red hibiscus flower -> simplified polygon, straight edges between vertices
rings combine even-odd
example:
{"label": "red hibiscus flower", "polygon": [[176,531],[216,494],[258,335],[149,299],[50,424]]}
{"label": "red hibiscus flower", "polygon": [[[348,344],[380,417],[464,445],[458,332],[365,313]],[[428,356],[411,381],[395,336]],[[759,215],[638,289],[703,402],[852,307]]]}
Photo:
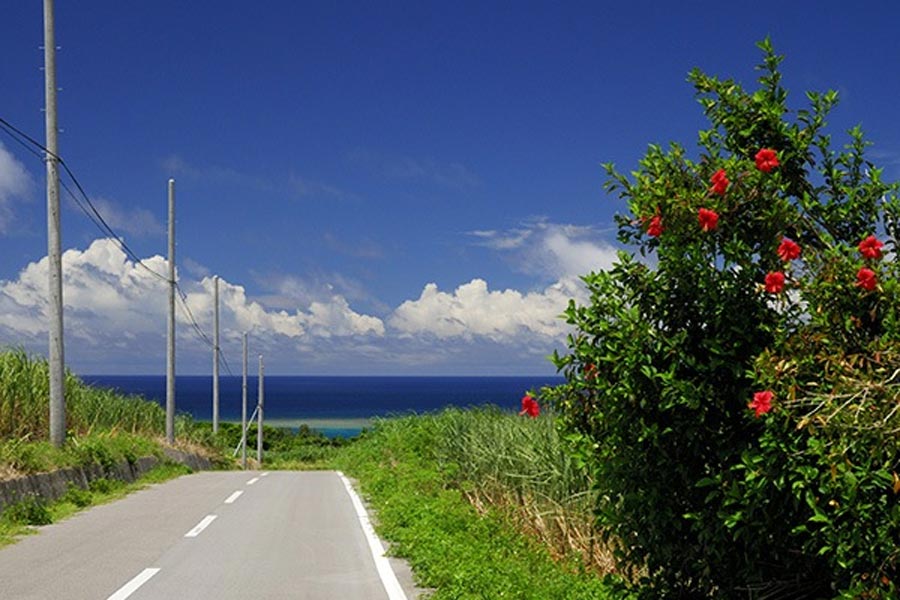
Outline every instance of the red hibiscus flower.
{"label": "red hibiscus flower", "polygon": [[702,230],[706,232],[716,229],[719,216],[715,211],[701,207],[698,212],[698,220]]}
{"label": "red hibiscus flower", "polygon": [[715,172],[711,178],[711,183],[713,184],[710,190],[712,192],[719,195],[724,195],[729,184],[728,178],[724,169],[720,169]]}
{"label": "red hibiscus flower", "polygon": [[526,415],[532,418],[536,418],[540,413],[540,408],[538,402],[527,393],[521,400],[522,409],[519,413],[519,415]]}
{"label": "red hibiscus flower", "polygon": [[768,391],[763,391],[754,393],[753,400],[748,404],[748,408],[754,410],[755,417],[758,418],[770,411],[772,407],[773,392],[766,390]]}
{"label": "red hibiscus flower", "polygon": [[596,365],[592,363],[588,363],[584,368],[584,377],[586,381],[592,381],[596,379],[597,375],[597,369]]}
{"label": "red hibiscus flower", "polygon": [[784,236],[777,250],[777,254],[785,263],[798,258],[801,253],[801,249],[799,245],[793,241],[785,237]]}
{"label": "red hibiscus flower", "polygon": [[662,224],[661,215],[654,215],[650,220],[647,230],[647,234],[653,237],[659,237],[664,229]]}
{"label": "red hibiscus flower", "polygon": [[870,235],[859,243],[858,248],[863,257],[870,259],[877,259],[881,257],[881,248],[883,247],[883,243],[877,239],[874,235]]}
{"label": "red hibiscus flower", "polygon": [[760,149],[755,156],[755,161],[757,169],[766,173],[770,172],[780,164],[778,160],[776,151],[768,148]]}
{"label": "red hibiscus flower", "polygon": [[868,268],[862,266],[857,273],[857,280],[856,285],[868,291],[873,291],[876,287],[878,282],[875,272]]}
{"label": "red hibiscus flower", "polygon": [[783,291],[785,284],[785,275],[781,272],[769,272],[765,277],[765,291],[772,294],[777,294]]}

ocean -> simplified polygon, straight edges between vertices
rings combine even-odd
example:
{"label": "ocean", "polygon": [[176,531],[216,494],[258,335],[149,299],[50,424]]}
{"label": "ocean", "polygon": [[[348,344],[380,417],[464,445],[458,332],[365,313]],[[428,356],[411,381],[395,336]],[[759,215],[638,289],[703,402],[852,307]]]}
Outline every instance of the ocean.
{"label": "ocean", "polygon": [[[330,437],[352,437],[371,424],[373,418],[414,413],[418,414],[437,411],[447,407],[467,407],[492,405],[509,410],[519,410],[521,398],[526,391],[564,382],[561,377],[338,377],[316,376],[266,376],[264,380],[264,418],[267,425],[295,428],[306,425]],[[189,413],[196,421],[212,421],[212,376],[176,376],[176,411]],[[122,376],[92,375],[80,377],[88,384],[115,389],[126,394],[137,394],[165,406],[166,394],[166,376]],[[219,377],[220,421],[239,423],[241,419],[242,381],[240,376]],[[248,419],[257,404],[258,379],[248,376]]]}

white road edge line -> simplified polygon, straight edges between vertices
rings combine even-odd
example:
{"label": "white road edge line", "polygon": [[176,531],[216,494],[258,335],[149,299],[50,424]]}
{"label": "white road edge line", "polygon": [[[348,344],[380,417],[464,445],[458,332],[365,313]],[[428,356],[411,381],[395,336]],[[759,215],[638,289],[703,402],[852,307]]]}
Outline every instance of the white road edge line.
{"label": "white road edge line", "polygon": [[158,568],[147,568],[140,573],[113,594],[106,599],[109,600],[124,600],[127,598],[151,578],[161,570]]}
{"label": "white road edge line", "polygon": [[196,537],[216,519],[218,515],[207,515],[196,526],[184,535],[185,538],[192,537]]}
{"label": "white road edge line", "polygon": [[238,490],[231,494],[224,502],[226,504],[231,504],[235,502],[243,493],[243,490]]}
{"label": "white road edge line", "polygon": [[365,535],[379,575],[390,600],[407,600],[407,596],[401,586],[385,554],[385,550],[375,532],[365,508],[362,502],[349,481],[342,472],[338,471],[338,475],[341,479],[350,498],[358,517],[360,524]]}
{"label": "white road edge line", "polygon": [[246,485],[252,485],[259,481],[259,477],[255,477],[250,480],[246,482]]}

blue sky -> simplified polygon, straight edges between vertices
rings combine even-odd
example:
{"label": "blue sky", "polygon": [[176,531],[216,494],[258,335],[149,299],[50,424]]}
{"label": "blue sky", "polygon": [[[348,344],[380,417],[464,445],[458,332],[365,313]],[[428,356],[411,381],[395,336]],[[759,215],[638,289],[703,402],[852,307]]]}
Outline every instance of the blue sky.
{"label": "blue sky", "polygon": [[[61,154],[111,225],[147,263],[165,271],[166,180],[177,179],[179,279],[199,324],[211,331],[211,274],[222,277],[223,349],[233,370],[239,370],[241,331],[250,331],[253,353],[266,353],[270,372],[289,374],[525,374],[554,372],[545,356],[564,347],[567,329],[557,317],[570,297],[584,298],[577,275],[610,266],[616,247],[612,216],[625,206],[603,193],[601,163],[611,161],[628,172],[650,144],[677,141],[691,147],[705,122],[685,76],[694,67],[752,85],[760,54],[754,43],[769,34],[780,54],[793,108],[801,108],[805,90],[836,89],[842,98],[829,123],[837,141],[850,126],[861,123],[889,180],[900,177],[900,35],[900,4],[886,1],[854,4],[826,1],[752,5],[720,2],[506,3],[174,2],[129,3],[95,0],[87,3],[56,3]],[[162,373],[165,369],[165,289],[126,259],[70,201],[63,201],[67,364],[78,373]],[[43,164],[0,133],[0,343],[45,354],[44,308],[46,233]],[[43,141],[42,2],[7,2],[0,30],[0,116]],[[180,318],[178,368],[180,373],[209,373],[209,350]]]}

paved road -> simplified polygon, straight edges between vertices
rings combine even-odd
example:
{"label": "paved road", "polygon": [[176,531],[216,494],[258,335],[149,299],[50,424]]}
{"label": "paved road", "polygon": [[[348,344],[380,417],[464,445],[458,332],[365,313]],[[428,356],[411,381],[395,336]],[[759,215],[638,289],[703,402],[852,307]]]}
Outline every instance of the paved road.
{"label": "paved road", "polygon": [[89,600],[292,599],[392,600],[403,595],[389,595],[377,568],[384,570],[386,560],[374,557],[363,524],[341,477],[335,472],[206,472],[184,477],[144,490],[112,504],[96,507],[60,523],[41,528],[40,532],[0,551],[0,598],[20,600],[81,599]]}

